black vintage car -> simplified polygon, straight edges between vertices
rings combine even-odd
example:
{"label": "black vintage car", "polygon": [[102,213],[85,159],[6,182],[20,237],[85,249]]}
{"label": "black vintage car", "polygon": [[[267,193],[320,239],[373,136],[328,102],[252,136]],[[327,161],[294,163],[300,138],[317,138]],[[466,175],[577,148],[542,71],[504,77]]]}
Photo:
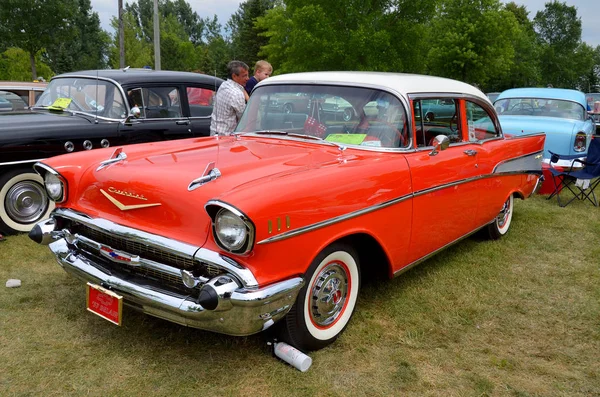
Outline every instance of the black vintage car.
{"label": "black vintage car", "polygon": [[222,79],[196,73],[139,69],[72,72],[56,76],[51,81],[32,109],[26,112],[0,112],[0,232],[9,233],[29,231],[37,221],[47,216],[53,208],[46,195],[42,179],[32,170],[32,165],[39,160],[62,154],[98,148],[113,147],[135,143],[188,138],[209,135],[213,96],[221,83]]}

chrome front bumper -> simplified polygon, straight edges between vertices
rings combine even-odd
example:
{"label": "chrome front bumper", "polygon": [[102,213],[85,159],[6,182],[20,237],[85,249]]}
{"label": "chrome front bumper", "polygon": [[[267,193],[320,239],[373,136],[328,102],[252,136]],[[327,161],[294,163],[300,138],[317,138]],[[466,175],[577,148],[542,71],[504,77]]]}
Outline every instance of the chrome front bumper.
{"label": "chrome front bumper", "polygon": [[304,282],[301,277],[292,278],[262,288],[244,287],[224,275],[231,283],[219,287],[220,283],[216,283],[216,292],[219,296],[218,306],[213,310],[206,309],[190,296],[184,296],[126,280],[103,271],[101,266],[93,263],[87,258],[70,248],[65,239],[61,238],[49,244],[50,249],[63,269],[83,281],[100,285],[122,296],[126,305],[150,315],[183,325],[225,334],[241,336],[253,334],[266,329],[287,314],[294,303],[297,295]]}

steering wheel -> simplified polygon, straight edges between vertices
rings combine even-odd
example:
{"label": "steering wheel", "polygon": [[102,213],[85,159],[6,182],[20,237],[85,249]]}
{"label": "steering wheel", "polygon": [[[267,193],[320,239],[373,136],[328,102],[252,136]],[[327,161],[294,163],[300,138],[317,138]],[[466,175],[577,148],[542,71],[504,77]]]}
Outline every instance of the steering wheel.
{"label": "steering wheel", "polygon": [[[386,121],[381,120],[377,120],[378,123],[385,125],[389,127],[393,130],[399,141],[399,146],[396,146],[399,147],[404,147],[407,139],[406,138],[402,132],[398,129],[397,125],[391,123]],[[396,147],[394,144],[396,142],[391,142],[391,147]]]}
{"label": "steering wheel", "polygon": [[457,113],[454,113],[454,114],[450,120],[449,125],[450,130],[454,133],[458,131],[458,117]]}
{"label": "steering wheel", "polygon": [[534,112],[534,108],[532,104],[530,103],[525,102],[521,102],[514,105],[510,108],[511,112],[513,110],[526,110],[531,112],[532,115]]}

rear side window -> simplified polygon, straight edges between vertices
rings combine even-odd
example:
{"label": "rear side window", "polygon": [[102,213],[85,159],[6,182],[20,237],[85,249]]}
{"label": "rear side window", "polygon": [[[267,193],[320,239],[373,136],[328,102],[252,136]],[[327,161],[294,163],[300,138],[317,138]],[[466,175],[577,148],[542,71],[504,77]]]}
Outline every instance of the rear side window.
{"label": "rear side window", "polygon": [[466,100],[466,108],[469,142],[475,142],[495,138],[500,135],[490,116],[484,108],[477,104]]}
{"label": "rear side window", "polygon": [[212,113],[215,91],[211,89],[198,87],[187,87],[186,90],[188,98],[188,102],[190,107],[190,117],[206,117],[211,116]]}

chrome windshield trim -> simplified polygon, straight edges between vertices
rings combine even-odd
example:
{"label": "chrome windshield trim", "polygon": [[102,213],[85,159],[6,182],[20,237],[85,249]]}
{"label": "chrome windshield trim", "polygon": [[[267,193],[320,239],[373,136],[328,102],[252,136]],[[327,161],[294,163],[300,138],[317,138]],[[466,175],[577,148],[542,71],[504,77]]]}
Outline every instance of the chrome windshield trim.
{"label": "chrome windshield trim", "polygon": [[83,224],[99,232],[107,232],[128,240],[160,249],[172,254],[207,263],[223,269],[231,273],[234,277],[238,278],[243,285],[249,288],[256,288],[258,283],[252,272],[238,263],[233,259],[224,256],[216,252],[197,246],[177,241],[164,237],[121,225],[115,223],[101,218],[92,218],[86,215],[70,209],[64,208],[58,208],[53,211],[53,217],[57,216],[72,220]]}

